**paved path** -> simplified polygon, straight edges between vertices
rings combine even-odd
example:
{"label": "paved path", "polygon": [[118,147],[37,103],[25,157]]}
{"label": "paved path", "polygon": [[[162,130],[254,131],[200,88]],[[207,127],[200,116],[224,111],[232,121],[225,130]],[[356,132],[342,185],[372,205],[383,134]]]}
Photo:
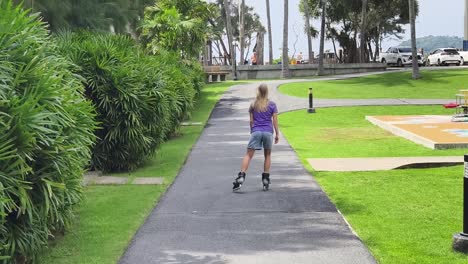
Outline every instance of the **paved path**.
{"label": "paved path", "polygon": [[327,264],[354,263],[359,264],[376,263],[361,241],[353,234],[342,217],[316,182],[304,168],[296,154],[284,138],[280,137],[280,144],[275,147],[273,158],[271,191],[263,192],[260,177],[262,162],[260,155],[254,158],[241,193],[233,193],[231,183],[238,170],[249,136],[247,110],[255,92],[256,84],[232,87],[224,96],[214,110],[207,126],[188,158],[187,162],[171,187],[136,235],[120,263],[124,264],[153,263],[194,263],[213,264],[234,263],[279,264],[292,263],[297,264],[308,263]]}
{"label": "paved path", "polygon": [[[309,263],[324,264],[360,264],[375,263],[374,259],[364,245],[352,232],[335,207],[313,178],[304,168],[294,151],[282,136],[273,153],[272,184],[270,192],[263,192],[260,177],[262,162],[260,155],[254,158],[241,193],[231,193],[231,183],[236,174],[249,137],[247,108],[254,95],[257,84],[231,87],[214,110],[208,124],[189,156],[187,162],[173,184],[136,235],[122,259],[120,264],[159,263],[222,264],[226,263],[259,264]],[[316,100],[316,107],[363,105],[440,104],[450,100],[410,100],[406,99],[352,100]],[[276,87],[286,81],[269,82],[271,97],[278,105],[281,112],[307,108],[307,100],[279,94]],[[359,74],[317,79],[312,81],[363,76],[368,74]]]}

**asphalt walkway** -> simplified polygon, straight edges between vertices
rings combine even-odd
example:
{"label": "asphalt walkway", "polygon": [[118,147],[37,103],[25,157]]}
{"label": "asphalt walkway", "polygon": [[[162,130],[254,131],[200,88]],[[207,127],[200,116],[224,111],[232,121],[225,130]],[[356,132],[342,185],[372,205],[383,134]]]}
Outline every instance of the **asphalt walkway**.
{"label": "asphalt walkway", "polygon": [[[272,157],[271,190],[263,193],[261,184],[262,156],[255,157],[247,174],[246,182],[239,194],[231,192],[232,182],[236,175],[249,137],[248,108],[255,95],[256,84],[231,87],[216,106],[206,127],[191,153],[185,165],[173,184],[135,236],[127,251],[120,261],[121,264],[153,263],[216,264],[232,263],[281,264],[289,263],[340,264],[359,264],[376,263],[366,247],[352,231],[344,219],[314,179],[304,168],[296,154],[284,137],[280,136],[280,143],[275,146]],[[355,100],[339,99],[335,100],[316,100],[315,107],[369,105],[443,104],[450,100],[415,100],[401,99]],[[308,100],[282,95],[276,90],[279,84],[304,80],[269,82],[271,100],[276,101],[281,112],[307,108]],[[362,76],[367,74],[357,74],[312,80],[336,79]]]}

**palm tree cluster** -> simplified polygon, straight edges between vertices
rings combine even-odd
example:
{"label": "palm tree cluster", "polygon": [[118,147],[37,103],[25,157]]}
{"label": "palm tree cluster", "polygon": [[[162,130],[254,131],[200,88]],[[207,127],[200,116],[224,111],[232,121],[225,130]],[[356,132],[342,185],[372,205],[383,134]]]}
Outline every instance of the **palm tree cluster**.
{"label": "palm tree cluster", "polygon": [[[302,0],[301,6],[300,10],[306,18],[313,19],[318,19],[326,10],[324,34],[326,38],[332,41],[334,48],[339,44],[343,49],[343,55],[342,62],[350,63],[371,61],[377,58],[381,49],[381,44],[384,38],[389,37],[395,37],[400,38],[400,34],[404,32],[403,26],[410,23],[408,0],[393,0],[389,1],[371,0],[336,0],[332,1],[314,0]],[[419,8],[418,1],[414,0],[414,8],[415,16],[417,16]],[[310,26],[306,31],[313,32],[317,31]]]}
{"label": "palm tree cluster", "polygon": [[[265,28],[261,22],[260,17],[254,10],[254,8],[244,4],[238,5],[234,5],[230,0],[218,0],[216,6],[217,6],[216,15],[211,19],[209,21],[210,26],[212,27],[210,37],[213,41],[214,47],[218,54],[224,54],[226,61],[232,64],[232,55],[235,47],[230,48],[230,44],[235,41],[239,43],[238,47],[241,57],[241,63],[249,58],[249,51],[251,47],[259,47],[264,45],[258,42],[258,35],[266,32]],[[240,22],[242,18],[243,23]],[[226,39],[228,43],[226,44]]]}
{"label": "palm tree cluster", "polygon": [[159,0],[153,6],[146,8],[142,25],[142,41],[153,54],[158,54],[160,50],[178,51],[182,52],[183,57],[190,58],[195,58],[199,55],[205,44],[208,34],[208,21],[214,14],[215,10],[215,6],[200,0],[179,0],[175,1],[165,0]]}

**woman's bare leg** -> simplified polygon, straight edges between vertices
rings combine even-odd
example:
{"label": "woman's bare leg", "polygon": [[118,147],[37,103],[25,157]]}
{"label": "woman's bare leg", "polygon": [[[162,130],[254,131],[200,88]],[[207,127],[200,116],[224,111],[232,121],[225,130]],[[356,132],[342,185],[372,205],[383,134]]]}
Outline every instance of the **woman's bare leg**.
{"label": "woman's bare leg", "polygon": [[271,149],[265,149],[264,152],[264,158],[265,156],[264,165],[264,173],[269,173],[271,165]]}
{"label": "woman's bare leg", "polygon": [[248,149],[242,161],[241,170],[241,172],[246,172],[249,166],[250,162],[254,155],[255,151],[254,149]]}

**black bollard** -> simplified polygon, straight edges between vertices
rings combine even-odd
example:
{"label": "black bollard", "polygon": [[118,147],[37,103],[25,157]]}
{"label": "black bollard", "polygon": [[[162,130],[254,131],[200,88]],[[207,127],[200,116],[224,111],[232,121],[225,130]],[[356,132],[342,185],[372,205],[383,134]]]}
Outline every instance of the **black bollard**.
{"label": "black bollard", "polygon": [[308,113],[314,113],[316,112],[313,106],[313,97],[312,88],[309,88],[309,104]]}
{"label": "black bollard", "polygon": [[464,191],[463,197],[464,201],[463,206],[463,231],[464,232],[455,234],[453,238],[453,249],[460,252],[464,253],[468,253],[468,155],[464,155],[464,188],[463,193]]}

